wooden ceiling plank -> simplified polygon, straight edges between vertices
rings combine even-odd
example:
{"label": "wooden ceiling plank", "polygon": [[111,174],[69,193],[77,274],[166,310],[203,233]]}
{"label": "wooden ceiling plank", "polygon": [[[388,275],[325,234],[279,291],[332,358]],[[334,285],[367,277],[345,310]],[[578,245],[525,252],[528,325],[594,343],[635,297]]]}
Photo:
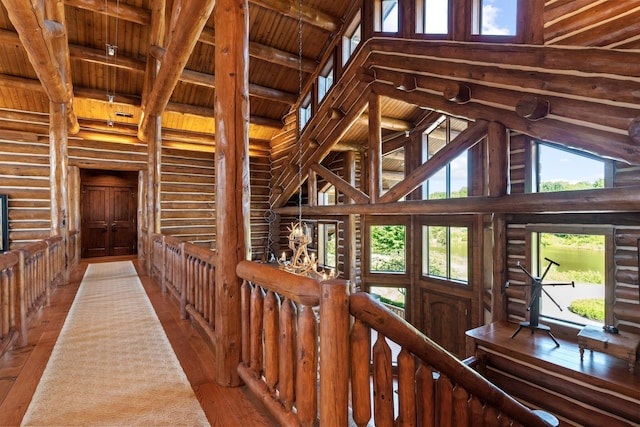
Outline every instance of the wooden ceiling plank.
{"label": "wooden ceiling plank", "polygon": [[297,21],[301,17],[303,22],[329,32],[335,32],[339,27],[339,23],[338,19],[313,7],[302,5],[302,11],[297,0],[251,0],[250,4],[277,12],[293,19]]}
{"label": "wooden ceiling plank", "polygon": [[42,4],[38,2],[19,0],[1,0],[4,6],[25,50],[34,69],[50,101],[57,103],[65,104],[66,115],[69,125],[69,131],[78,131],[77,119],[73,110],[73,90],[71,84],[71,79],[66,77],[65,70],[65,57],[69,56],[68,49],[65,44],[66,38],[66,30],[62,23],[49,22],[45,17],[45,11]]}
{"label": "wooden ceiling plank", "polygon": [[146,140],[149,132],[150,117],[160,115],[165,108],[173,91],[203,29],[215,5],[215,0],[191,0],[183,3],[176,21],[176,25],[170,28],[172,34],[168,42],[163,61],[148,97],[142,104],[147,107],[142,111],[138,135],[141,140]]}

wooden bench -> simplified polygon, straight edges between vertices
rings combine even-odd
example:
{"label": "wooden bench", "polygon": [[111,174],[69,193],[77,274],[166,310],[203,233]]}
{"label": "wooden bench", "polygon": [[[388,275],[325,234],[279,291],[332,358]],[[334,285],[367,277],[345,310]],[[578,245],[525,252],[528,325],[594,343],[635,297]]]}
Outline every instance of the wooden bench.
{"label": "wooden bench", "polygon": [[604,331],[601,327],[586,325],[578,334],[578,343],[580,351],[580,360],[583,360],[585,349],[604,353],[626,360],[629,366],[629,371],[633,373],[637,359],[637,353],[640,342],[640,336],[625,332],[621,332],[617,334]]}

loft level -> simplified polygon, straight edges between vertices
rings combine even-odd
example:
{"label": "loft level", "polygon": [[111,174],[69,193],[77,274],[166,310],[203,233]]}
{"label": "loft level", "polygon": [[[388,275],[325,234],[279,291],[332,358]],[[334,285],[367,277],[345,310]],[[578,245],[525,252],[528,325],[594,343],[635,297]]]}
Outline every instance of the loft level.
{"label": "loft level", "polygon": [[557,338],[558,348],[548,335],[542,332],[531,333],[526,329],[511,338],[518,325],[506,322],[497,322],[467,331],[467,353],[483,360],[478,370],[492,382],[532,407],[539,407],[553,413],[566,425],[589,425],[624,426],[640,424],[640,373],[637,369],[631,374],[626,360],[596,351],[585,351],[582,362],[578,343]]}

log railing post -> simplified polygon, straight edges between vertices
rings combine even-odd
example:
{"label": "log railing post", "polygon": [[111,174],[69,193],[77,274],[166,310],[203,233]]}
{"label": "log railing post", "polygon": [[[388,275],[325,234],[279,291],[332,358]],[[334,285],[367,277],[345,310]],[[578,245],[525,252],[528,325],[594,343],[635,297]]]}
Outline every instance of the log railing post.
{"label": "log railing post", "polygon": [[320,423],[324,426],[342,426],[348,424],[349,352],[349,282],[344,280],[329,280],[321,283],[320,303]]}

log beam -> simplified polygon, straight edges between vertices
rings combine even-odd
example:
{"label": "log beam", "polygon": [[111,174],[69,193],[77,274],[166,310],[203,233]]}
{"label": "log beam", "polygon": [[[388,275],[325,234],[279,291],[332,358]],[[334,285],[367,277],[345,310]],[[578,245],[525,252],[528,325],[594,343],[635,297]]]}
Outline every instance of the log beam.
{"label": "log beam", "polygon": [[[34,69],[48,97],[51,102],[64,104],[69,124],[68,130],[77,130],[77,119],[73,111],[73,92],[71,84],[71,78],[66,74],[71,71],[66,69],[66,59],[69,55],[65,44],[66,38],[66,31],[61,23],[48,22],[45,18],[45,11],[42,3],[38,2],[18,0],[1,0],[4,6],[25,50]],[[56,15],[60,14],[56,7]],[[58,53],[55,48],[63,51]]]}
{"label": "log beam", "polygon": [[326,181],[335,186],[335,188],[349,198],[353,200],[357,203],[369,203],[369,197],[364,193],[353,186],[348,182],[344,180],[330,170],[319,164],[315,164],[310,167],[310,170],[316,173],[326,180]]}
{"label": "log beam", "polygon": [[321,11],[314,7],[306,5],[302,5],[302,11],[297,0],[252,0],[251,4],[282,14],[290,18],[297,20],[301,17],[303,23],[317,27],[328,32],[334,32],[338,30],[339,26],[338,19]]}
{"label": "log beam", "polygon": [[[337,216],[355,214],[363,215],[370,214],[409,215],[413,214],[430,215],[490,214],[495,213],[515,214],[526,213],[592,213],[636,212],[640,210],[640,186],[586,190],[568,192],[512,194],[498,197],[476,196],[443,200],[412,201],[396,202],[381,204],[354,204],[319,206],[314,208],[302,207],[302,215],[307,216]],[[298,215],[298,206],[274,208],[278,215]]]}
{"label": "log beam", "polygon": [[188,2],[183,2],[178,15],[175,19],[176,25],[169,30],[173,33],[168,43],[165,56],[152,89],[149,93],[148,98],[141,103],[146,106],[141,115],[138,136],[141,140],[146,141],[148,137],[150,122],[150,116],[160,116],[166,107],[170,97],[204,27],[214,7],[215,0],[192,0]]}

